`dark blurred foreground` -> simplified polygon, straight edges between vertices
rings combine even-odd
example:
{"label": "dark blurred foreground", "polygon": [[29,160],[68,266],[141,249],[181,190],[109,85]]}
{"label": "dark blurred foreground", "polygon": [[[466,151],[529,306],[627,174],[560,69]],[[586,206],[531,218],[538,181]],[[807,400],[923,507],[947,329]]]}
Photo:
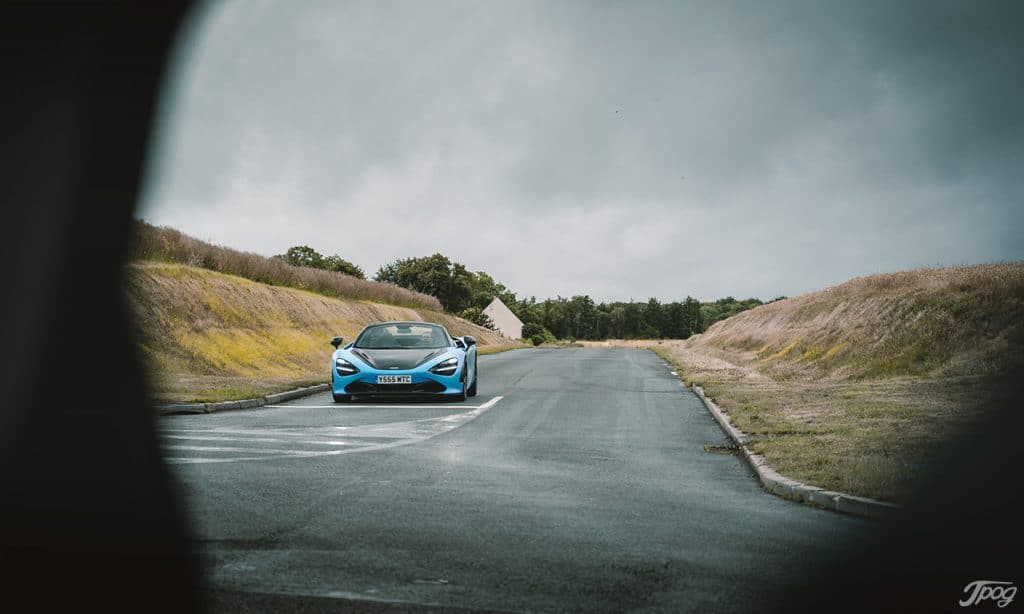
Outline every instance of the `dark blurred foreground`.
{"label": "dark blurred foreground", "polygon": [[[3,169],[0,248],[7,267],[2,317],[4,363],[0,375],[3,404],[0,432],[2,602],[14,611],[74,606],[122,610],[194,611],[200,608],[199,570],[187,551],[187,532],[179,502],[159,458],[140,367],[120,293],[121,265],[126,250],[158,92],[171,44],[188,7],[178,2],[101,4],[4,4],[0,10],[0,26],[4,83],[0,161]],[[793,561],[807,567],[804,583],[791,587],[784,603],[764,604],[766,610],[960,611],[966,585],[978,579],[1020,582],[1021,531],[1014,502],[1022,484],[1017,439],[1022,428],[1020,372],[1004,380],[1001,406],[991,408],[992,422],[950,444],[947,462],[937,467],[930,482],[900,515],[880,528],[875,542],[849,545],[844,561]],[[990,610],[996,605],[990,601],[969,607]]]}

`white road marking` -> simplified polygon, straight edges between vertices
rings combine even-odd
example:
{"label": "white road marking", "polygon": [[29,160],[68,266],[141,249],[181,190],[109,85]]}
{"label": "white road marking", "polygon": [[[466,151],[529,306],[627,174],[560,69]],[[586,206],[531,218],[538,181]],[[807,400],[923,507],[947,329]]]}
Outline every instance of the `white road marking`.
{"label": "white road marking", "polygon": [[389,409],[450,409],[454,408],[465,409],[478,409],[483,406],[447,405],[397,405],[393,404],[383,405],[357,404],[344,404],[340,403],[331,405],[266,405],[265,408],[292,408],[315,409]]}
{"label": "white road marking", "polygon": [[[311,427],[302,427],[291,430],[248,428],[238,428],[238,429],[215,427],[216,428],[193,429],[161,429],[165,432],[188,433],[196,433],[214,435],[273,435],[277,437],[290,438],[283,441],[290,441],[296,437],[318,436]],[[349,428],[356,429],[364,428],[360,425],[350,427],[331,426],[316,427],[320,429],[345,429]],[[389,423],[371,424],[365,426],[378,426],[386,424],[407,424],[413,422],[400,422],[396,423]],[[193,438],[186,435],[178,437]],[[165,437],[170,437],[170,435],[161,435]]]}
{"label": "white road marking", "polygon": [[263,456],[261,457],[242,457],[220,458],[208,458],[190,457],[168,458],[162,459],[169,464],[200,464],[223,463],[230,463],[244,461],[250,461],[265,460],[277,458],[297,458],[295,457],[284,456],[272,457]]}
{"label": "white road marking", "polygon": [[331,446],[352,445],[352,441],[330,440],[297,440],[278,438],[231,437],[192,436],[190,435],[162,435],[163,438],[202,441],[254,442],[271,443],[276,442],[308,444],[311,445],[327,445]]}
{"label": "white road marking", "polygon": [[170,450],[182,450],[208,452],[245,452],[259,454],[268,454],[306,456],[313,456],[333,453],[331,451],[327,452],[321,451],[311,451],[280,449],[255,448],[251,447],[222,446],[164,446],[163,449]]}
{"label": "white road marking", "polygon": [[[473,420],[502,400],[503,396],[497,396],[481,405],[472,407],[471,411],[448,415],[405,422],[338,427],[330,427],[339,430],[352,429],[358,431],[351,434],[356,441],[362,438],[392,440],[387,442],[375,443],[343,449],[325,450],[289,450],[223,446],[165,446],[164,450],[181,450],[215,452],[244,452],[261,455],[220,458],[171,457],[163,459],[170,464],[202,464],[281,459],[311,458],[382,450],[421,442],[451,431]],[[305,430],[300,432],[276,431],[263,431],[256,429],[165,429],[177,432],[196,432],[220,434],[271,434],[309,437],[313,434]],[[381,433],[400,433],[405,436],[387,437]],[[242,442],[247,441],[243,438],[224,438]],[[182,439],[199,439],[198,437],[178,436]],[[294,443],[314,443],[301,440]],[[322,440],[314,442],[322,445]]]}
{"label": "white road marking", "polygon": [[259,442],[283,442],[289,440],[277,438],[261,438],[239,437],[224,437],[204,436],[182,435],[161,435],[161,437],[171,439],[195,440],[206,441],[236,441]]}

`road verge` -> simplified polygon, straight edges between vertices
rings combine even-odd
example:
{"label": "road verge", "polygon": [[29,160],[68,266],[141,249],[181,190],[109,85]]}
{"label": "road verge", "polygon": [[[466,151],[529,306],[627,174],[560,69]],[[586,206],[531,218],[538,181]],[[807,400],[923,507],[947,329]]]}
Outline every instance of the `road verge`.
{"label": "road verge", "polygon": [[706,396],[700,386],[695,385],[690,388],[700,399],[722,429],[733,442],[744,459],[754,472],[763,488],[770,493],[794,501],[837,512],[876,519],[882,519],[900,508],[897,505],[868,498],[827,490],[800,482],[781,475],[769,466],[764,457],[751,451],[748,445],[748,437],[731,423],[728,417],[714,402]]}
{"label": "road verge", "polygon": [[244,400],[204,403],[182,403],[162,404],[154,405],[158,415],[195,414],[204,414],[225,411],[256,408],[268,405],[276,404],[330,390],[330,385],[325,383],[316,385]]}

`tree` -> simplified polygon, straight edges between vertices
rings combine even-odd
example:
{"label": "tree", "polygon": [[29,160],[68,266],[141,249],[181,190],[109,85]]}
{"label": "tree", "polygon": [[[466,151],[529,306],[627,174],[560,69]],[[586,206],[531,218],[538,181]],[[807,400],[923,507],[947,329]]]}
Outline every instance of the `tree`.
{"label": "tree", "polygon": [[625,319],[626,321],[625,310],[621,304],[617,304],[610,306],[609,319],[609,335],[614,338],[625,338]]}
{"label": "tree", "polygon": [[609,335],[611,316],[606,305],[602,303],[602,304],[598,306],[596,313],[596,324],[592,339],[600,340],[607,339]]}
{"label": "tree", "polygon": [[453,262],[444,255],[438,253],[427,257],[400,259],[380,267],[375,277],[376,281],[393,283],[403,287],[434,296],[439,300],[446,311],[457,314],[471,305],[471,292],[472,274],[461,264]]}
{"label": "tree", "polygon": [[538,305],[535,297],[532,296],[527,299],[518,300],[506,303],[510,310],[523,322],[524,326],[531,323],[540,324],[542,319]]}
{"label": "tree", "polygon": [[338,254],[322,259],[324,269],[331,271],[338,272],[365,280],[365,273],[361,267],[343,259]]}
{"label": "tree", "polygon": [[684,318],[685,324],[683,332],[683,338],[688,338],[689,336],[703,332],[705,328],[702,307],[699,301],[689,296],[687,296],[682,305],[684,314]]}
{"label": "tree", "polygon": [[468,281],[470,288],[470,304],[481,309],[486,308],[496,296],[515,314],[517,309],[517,300],[515,294],[502,284],[496,281],[488,273],[481,271],[469,274]]}
{"label": "tree", "polygon": [[623,326],[622,337],[629,339],[637,338],[640,331],[641,315],[641,310],[638,304],[631,301],[623,306]]}
{"label": "tree", "polygon": [[593,300],[587,295],[578,295],[573,297],[566,303],[567,318],[571,336],[576,339],[591,339],[594,335],[596,325],[596,316]]}
{"label": "tree", "polygon": [[286,253],[282,256],[287,263],[294,266],[323,269],[324,267],[324,259],[322,255],[311,247],[304,245],[299,246],[294,246],[288,249]]}
{"label": "tree", "polygon": [[659,338],[663,336],[664,322],[663,311],[662,306],[656,298],[651,297],[642,310],[642,318],[644,333],[640,336],[648,338]]}
{"label": "tree", "polygon": [[557,299],[546,299],[542,304],[542,313],[541,324],[554,335],[558,338],[564,338],[568,336],[568,326],[565,305],[565,299],[559,296]]}
{"label": "tree", "polygon": [[396,260],[380,267],[374,277],[374,281],[385,283],[389,283],[397,285],[401,285],[398,281],[398,269],[405,260]]}
{"label": "tree", "polygon": [[686,310],[683,303],[676,301],[665,305],[663,310],[664,322],[663,332],[665,337],[672,339],[680,339],[688,337],[691,331]]}
{"label": "tree", "polygon": [[276,256],[290,265],[338,272],[365,280],[365,275],[361,267],[345,260],[336,254],[325,258],[324,256],[310,246],[302,245],[289,248],[285,254]]}

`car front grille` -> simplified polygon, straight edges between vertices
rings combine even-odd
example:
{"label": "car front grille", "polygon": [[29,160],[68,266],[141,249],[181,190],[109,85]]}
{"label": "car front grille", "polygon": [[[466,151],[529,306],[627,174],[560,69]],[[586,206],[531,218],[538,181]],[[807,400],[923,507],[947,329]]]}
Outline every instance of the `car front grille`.
{"label": "car front grille", "polygon": [[353,382],[346,386],[345,391],[350,394],[406,394],[439,393],[444,392],[445,386],[438,382],[431,380],[413,384],[376,384],[365,382]]}

